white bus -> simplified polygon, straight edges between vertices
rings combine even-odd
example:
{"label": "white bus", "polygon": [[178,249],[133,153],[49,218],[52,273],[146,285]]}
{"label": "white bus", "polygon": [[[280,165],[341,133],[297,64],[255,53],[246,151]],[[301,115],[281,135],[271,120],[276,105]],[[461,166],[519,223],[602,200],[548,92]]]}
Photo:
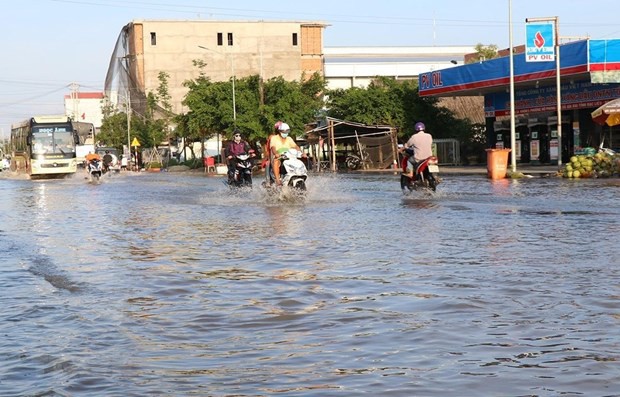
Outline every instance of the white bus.
{"label": "white bus", "polygon": [[77,168],[76,153],[76,145],[79,141],[78,133],[73,128],[71,120],[66,116],[36,116],[11,126],[10,152],[11,150],[10,170],[27,174],[32,178],[42,178],[61,177],[75,173]]}

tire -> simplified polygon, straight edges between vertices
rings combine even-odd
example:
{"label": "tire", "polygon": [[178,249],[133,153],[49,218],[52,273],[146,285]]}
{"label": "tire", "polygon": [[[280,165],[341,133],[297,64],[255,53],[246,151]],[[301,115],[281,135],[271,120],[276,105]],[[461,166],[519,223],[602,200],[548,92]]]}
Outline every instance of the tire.
{"label": "tire", "polygon": [[407,189],[411,191],[412,189],[410,185],[410,179],[404,175],[401,174],[401,190],[403,190],[403,191]]}
{"label": "tire", "polygon": [[348,156],[346,160],[346,164],[348,169],[351,170],[356,170],[360,168],[361,166],[361,160],[359,157],[355,156]]}
{"label": "tire", "polygon": [[252,187],[252,175],[248,173],[243,175],[243,185],[248,187]]}

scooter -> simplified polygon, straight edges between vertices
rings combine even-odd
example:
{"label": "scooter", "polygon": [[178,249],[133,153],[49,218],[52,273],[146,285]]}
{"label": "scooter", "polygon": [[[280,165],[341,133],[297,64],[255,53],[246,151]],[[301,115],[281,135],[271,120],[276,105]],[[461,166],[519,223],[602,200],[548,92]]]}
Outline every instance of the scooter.
{"label": "scooter", "polygon": [[407,165],[409,157],[412,153],[405,151],[407,155],[403,157],[401,164],[403,173],[401,175],[401,188],[405,194],[414,190],[423,189],[435,192],[438,184],[440,183],[438,161],[437,157],[431,156],[416,164],[413,178],[410,178],[407,174]]}
{"label": "scooter", "polygon": [[233,173],[228,175],[228,185],[231,187],[252,187],[252,176],[253,160],[252,162],[253,155],[244,153],[235,156],[233,160],[235,164],[235,168]]}
{"label": "scooter", "polygon": [[93,159],[87,164],[89,176],[91,181],[98,182],[101,177],[103,173],[101,161],[99,160]]}
{"label": "scooter", "polygon": [[[306,184],[307,178],[307,169],[305,163],[299,159],[302,157],[302,152],[292,148],[280,155],[280,174],[282,185],[286,190],[302,194],[306,192],[307,188]],[[270,171],[270,183],[266,186],[271,187],[276,187],[273,171]]]}

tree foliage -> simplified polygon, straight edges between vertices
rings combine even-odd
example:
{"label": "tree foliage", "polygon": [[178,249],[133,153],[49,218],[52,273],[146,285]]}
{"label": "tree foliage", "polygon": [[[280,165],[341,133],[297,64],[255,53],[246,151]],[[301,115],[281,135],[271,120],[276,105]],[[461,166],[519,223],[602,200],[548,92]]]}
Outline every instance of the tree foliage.
{"label": "tree foliage", "polygon": [[486,60],[493,59],[498,57],[498,46],[493,44],[488,45],[486,46],[478,42],[475,47],[477,55],[477,59],[471,59],[468,63],[478,62]]}
{"label": "tree foliage", "polygon": [[103,121],[100,130],[96,137],[97,145],[114,147],[120,150],[127,141],[127,113],[121,111],[105,99],[102,105]]}
{"label": "tree foliage", "polygon": [[[177,132],[189,139],[195,141],[212,137],[218,132],[228,136],[235,128],[240,130],[248,141],[252,142],[265,139],[273,129],[274,123],[278,120],[286,121],[291,127],[293,136],[303,134],[305,124],[312,121],[322,105],[321,94],[325,87],[324,79],[317,74],[301,81],[286,81],[281,76],[264,81],[257,75],[234,80],[234,92],[232,79],[224,82],[212,82],[202,71],[206,64],[194,60],[194,65],[200,69],[199,77],[183,83],[189,89],[182,103],[190,110],[176,119],[178,124]],[[233,112],[233,94],[235,99],[235,112]]]}
{"label": "tree foliage", "polygon": [[[170,124],[173,119],[171,100],[168,85],[168,73],[160,72],[158,76],[160,83],[156,91],[147,93],[144,114],[132,113],[130,120],[130,140],[137,138],[142,147],[155,147],[160,144],[168,137]],[[120,150],[127,142],[127,102],[125,102],[125,109],[119,109],[107,101],[102,105],[103,121],[97,138],[99,146],[111,146]]]}
{"label": "tree foliage", "polygon": [[412,134],[415,123],[419,121],[424,122],[428,130],[436,138],[451,138],[468,139],[470,132],[470,125],[467,121],[459,120],[447,108],[438,106],[437,99],[419,97],[417,81],[397,81],[393,78],[379,77],[366,88],[353,88],[346,90],[341,89],[329,91],[328,116],[371,125],[381,124],[393,126],[399,129],[399,136],[406,138]]}

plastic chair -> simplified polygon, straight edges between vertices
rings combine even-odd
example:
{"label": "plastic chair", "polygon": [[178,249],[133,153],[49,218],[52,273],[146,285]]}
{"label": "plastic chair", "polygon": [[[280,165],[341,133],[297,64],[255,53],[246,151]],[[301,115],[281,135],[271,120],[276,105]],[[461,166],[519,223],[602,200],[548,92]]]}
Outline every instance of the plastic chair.
{"label": "plastic chair", "polygon": [[214,157],[205,157],[204,159],[203,157],[203,162],[205,170],[205,173],[212,171],[212,172],[216,172],[215,159]]}

